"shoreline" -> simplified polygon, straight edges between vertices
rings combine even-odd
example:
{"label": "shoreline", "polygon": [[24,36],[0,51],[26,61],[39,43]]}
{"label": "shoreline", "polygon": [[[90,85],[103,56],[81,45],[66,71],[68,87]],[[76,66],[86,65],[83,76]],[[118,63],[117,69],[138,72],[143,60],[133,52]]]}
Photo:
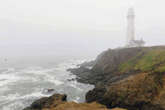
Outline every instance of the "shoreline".
{"label": "shoreline", "polygon": [[[93,63],[87,63],[81,65],[77,68],[73,69],[67,69],[78,77],[75,79],[79,82],[87,84],[91,84],[95,85],[95,88],[91,90],[86,93],[86,103],[75,103],[67,102],[61,105],[55,106],[51,109],[51,106],[44,110],[67,110],[68,107],[71,107],[73,110],[77,107],[78,110],[88,110],[88,109],[83,109],[84,106],[89,107],[90,110],[110,110],[117,107],[126,108],[122,110],[165,110],[165,81],[165,68],[164,70],[165,63],[161,61],[165,61],[165,46],[157,46],[153,47],[137,47],[133,48],[111,49],[105,51],[99,55]],[[60,106],[63,106],[63,109],[56,109]],[[97,105],[97,109],[92,108]],[[90,105],[91,103],[95,103],[94,105]],[[33,109],[25,109],[28,110],[35,110]],[[101,105],[104,109],[100,108]],[[89,64],[91,65],[89,69]],[[41,110],[40,108],[36,110]]]}

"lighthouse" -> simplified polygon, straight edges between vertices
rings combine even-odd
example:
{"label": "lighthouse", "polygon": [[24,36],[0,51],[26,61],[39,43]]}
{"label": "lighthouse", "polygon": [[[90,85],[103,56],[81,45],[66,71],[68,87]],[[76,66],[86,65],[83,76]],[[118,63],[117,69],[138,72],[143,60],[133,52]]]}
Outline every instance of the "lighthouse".
{"label": "lighthouse", "polygon": [[144,43],[143,39],[139,40],[135,40],[135,15],[134,8],[130,8],[128,9],[127,18],[127,33],[126,37],[127,35],[126,40],[126,47],[139,47],[144,46],[145,42]]}
{"label": "lighthouse", "polygon": [[127,16],[127,42],[128,44],[134,40],[136,39],[134,39],[135,37],[135,18],[134,9],[133,8],[129,8]]}

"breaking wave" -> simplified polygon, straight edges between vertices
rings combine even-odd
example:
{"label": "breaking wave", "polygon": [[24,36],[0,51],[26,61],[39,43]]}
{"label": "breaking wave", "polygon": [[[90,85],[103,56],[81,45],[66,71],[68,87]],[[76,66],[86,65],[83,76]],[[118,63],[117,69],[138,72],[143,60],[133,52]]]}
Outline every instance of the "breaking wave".
{"label": "breaking wave", "polygon": [[[92,87],[94,86],[80,83],[74,80],[68,81],[68,79],[74,79],[76,76],[67,71],[65,71],[69,68],[73,68],[87,60],[68,60],[68,61],[57,64],[48,68],[37,66],[28,67],[24,68],[1,68],[0,71],[0,89],[1,87],[0,94],[0,109],[3,110],[21,110],[32,103],[33,101],[42,97],[49,96],[53,94],[54,93],[64,93],[68,95],[68,101],[83,102],[85,99],[85,93],[91,89],[94,88]],[[53,89],[55,90],[51,93],[44,92],[48,89]]]}

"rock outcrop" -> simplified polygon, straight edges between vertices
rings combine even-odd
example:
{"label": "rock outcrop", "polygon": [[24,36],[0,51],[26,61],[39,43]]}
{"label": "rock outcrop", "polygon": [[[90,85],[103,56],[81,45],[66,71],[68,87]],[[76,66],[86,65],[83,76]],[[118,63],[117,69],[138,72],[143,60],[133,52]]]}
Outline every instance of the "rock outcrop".
{"label": "rock outcrop", "polygon": [[[93,84],[97,87],[87,93],[86,98],[87,102],[97,102],[105,105],[109,108],[116,107],[121,107],[126,108],[130,110],[165,110],[165,53],[165,46],[157,46],[155,47],[148,47],[134,48],[114,49],[110,49],[106,51],[99,55],[92,69],[84,68],[85,72],[84,73],[82,67],[76,69],[76,74],[79,78],[78,81]],[[81,71],[78,70],[81,69]]]}
{"label": "rock outcrop", "polygon": [[[68,97],[66,95],[56,94],[53,95],[49,97],[45,97],[37,100],[32,103],[30,107],[25,108],[24,110],[111,110],[107,108],[106,107],[106,106],[95,102],[89,103],[83,103],[67,102],[66,98]],[[113,109],[112,110],[125,110],[127,109],[115,108]]]}
{"label": "rock outcrop", "polygon": [[[105,107],[107,106],[105,106],[95,102],[89,103],[83,103],[67,102],[66,99],[66,95],[55,94],[53,95],[52,96],[39,99],[32,103],[30,107],[25,108],[24,110],[111,110]],[[124,110],[126,109],[114,108],[116,109],[111,109],[114,110]]]}
{"label": "rock outcrop", "polygon": [[67,97],[64,93],[64,95],[59,94],[55,94],[49,97],[44,97],[33,102],[30,107],[28,107],[22,110],[37,110],[48,109],[48,110],[57,106],[65,102],[66,102],[67,98]]}
{"label": "rock outcrop", "polygon": [[[157,46],[155,47],[128,48],[120,49],[110,49],[104,52],[98,56],[96,60],[91,63],[90,64],[86,63],[82,64],[79,68],[75,69],[68,69],[77,76],[77,80],[84,83],[94,84],[95,88],[86,94],[86,103],[82,103],[66,102],[66,95],[55,94],[55,95],[35,101],[32,105],[24,110],[124,110],[126,109],[115,108],[118,107],[125,108],[129,110],[165,110],[165,46]],[[89,65],[93,67],[89,68]]]}
{"label": "rock outcrop", "polygon": [[90,104],[86,103],[78,103],[80,104],[73,102],[67,102],[69,103],[65,103],[61,104],[58,106],[52,109],[49,110],[108,110],[106,107],[100,104],[93,102],[95,103],[88,103]]}

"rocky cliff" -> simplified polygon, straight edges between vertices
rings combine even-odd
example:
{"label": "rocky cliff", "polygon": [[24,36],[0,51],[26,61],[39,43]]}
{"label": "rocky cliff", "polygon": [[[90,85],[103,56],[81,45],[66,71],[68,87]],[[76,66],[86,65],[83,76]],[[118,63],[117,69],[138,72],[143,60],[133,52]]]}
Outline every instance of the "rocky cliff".
{"label": "rocky cliff", "polygon": [[104,84],[102,85],[113,83],[117,81],[121,80],[128,77],[128,76],[136,74],[141,72],[152,71],[152,69],[163,69],[163,67],[161,67],[158,65],[160,65],[165,62],[164,61],[165,47],[161,46],[156,46],[158,47],[150,47],[136,48],[132,48],[114,49],[110,49],[106,51],[105,51],[99,55],[93,64],[93,68],[91,69],[86,68],[86,66],[84,65],[79,68],[75,69],[71,69],[68,71],[70,71],[78,76],[78,79],[80,82],[93,84],[96,85],[102,83]]}
{"label": "rocky cliff", "polygon": [[[95,101],[105,105],[110,108],[113,107],[121,107],[126,108],[130,110],[165,110],[165,54],[165,47],[161,46],[160,46],[155,47],[132,48],[131,48],[108,50],[103,53],[96,59],[96,63],[95,64],[91,70],[88,70],[88,74],[85,80],[90,80],[89,82],[96,85],[96,87],[92,90],[87,93],[86,98],[87,102],[91,102]],[[80,78],[81,79],[80,75],[78,75]],[[82,81],[84,80],[79,80]]]}
{"label": "rocky cliff", "polygon": [[[115,110],[119,109],[115,107],[125,108],[129,110],[165,110],[165,46],[157,46],[153,47],[130,48],[116,49],[110,49],[102,53],[98,56],[96,60],[89,63],[82,64],[79,68],[73,69],[68,69],[77,76],[77,80],[84,83],[94,84],[95,88],[86,94],[86,103],[79,104],[72,102],[66,102],[65,97],[59,99],[63,101],[57,101],[50,97],[42,99],[36,103],[35,101],[32,106],[24,110],[71,110],[107,110],[112,108],[116,108]],[[33,109],[39,102],[39,109]]]}

